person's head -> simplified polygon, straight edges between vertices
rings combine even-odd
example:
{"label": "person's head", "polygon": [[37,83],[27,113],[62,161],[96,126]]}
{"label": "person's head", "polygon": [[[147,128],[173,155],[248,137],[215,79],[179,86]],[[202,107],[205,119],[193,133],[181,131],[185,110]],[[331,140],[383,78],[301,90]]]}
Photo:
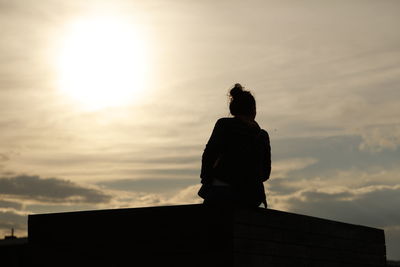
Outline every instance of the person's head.
{"label": "person's head", "polygon": [[248,91],[244,90],[244,88],[238,83],[236,83],[234,87],[230,90],[230,102],[229,106],[230,112],[233,116],[242,116],[254,119],[256,115],[256,104],[255,99],[252,94]]}

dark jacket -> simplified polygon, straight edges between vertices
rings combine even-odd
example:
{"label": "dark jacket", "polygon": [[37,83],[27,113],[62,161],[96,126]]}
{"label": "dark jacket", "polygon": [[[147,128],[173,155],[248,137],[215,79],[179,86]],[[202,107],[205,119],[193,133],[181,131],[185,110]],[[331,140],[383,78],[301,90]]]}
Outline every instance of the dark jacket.
{"label": "dark jacket", "polygon": [[265,198],[263,183],[269,178],[271,170],[271,153],[269,137],[268,133],[260,128],[257,123],[250,124],[237,118],[222,118],[217,121],[210,138],[207,144],[202,157],[202,165],[200,177],[203,185],[199,192],[200,197],[206,198],[206,188],[210,186],[215,178],[230,185],[234,192],[244,198],[251,198],[255,199],[261,203]]}

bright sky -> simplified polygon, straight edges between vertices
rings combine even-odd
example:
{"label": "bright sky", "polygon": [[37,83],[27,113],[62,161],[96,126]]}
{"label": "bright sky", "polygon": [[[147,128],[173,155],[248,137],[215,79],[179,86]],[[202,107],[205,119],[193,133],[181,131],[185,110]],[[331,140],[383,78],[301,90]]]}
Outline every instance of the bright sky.
{"label": "bright sky", "polygon": [[201,155],[216,120],[228,115],[227,94],[233,83],[240,82],[256,95],[259,124],[270,133],[273,158],[273,173],[266,185],[270,208],[385,229],[389,259],[400,259],[400,113],[400,0],[377,1],[361,0],[341,1],[167,1],[80,1],[76,0],[10,1],[0,0],[0,11],[0,233],[2,237],[13,226],[19,235],[26,234],[26,214],[73,210],[193,203],[202,201],[197,196]]}

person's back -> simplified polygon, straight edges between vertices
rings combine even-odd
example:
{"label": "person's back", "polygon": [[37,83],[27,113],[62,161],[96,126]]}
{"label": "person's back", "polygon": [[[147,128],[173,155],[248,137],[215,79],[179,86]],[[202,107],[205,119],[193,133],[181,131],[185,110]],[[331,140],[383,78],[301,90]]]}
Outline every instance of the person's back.
{"label": "person's back", "polygon": [[240,85],[237,83],[231,91],[231,97],[230,110],[234,118],[223,118],[218,120],[215,126],[212,134],[203,153],[201,175],[203,185],[198,194],[204,198],[204,204],[213,205],[224,205],[257,206],[262,202],[266,203],[263,182],[269,178],[271,167],[269,138],[268,133],[260,128],[254,119],[256,111],[254,98],[248,91],[244,91]]}

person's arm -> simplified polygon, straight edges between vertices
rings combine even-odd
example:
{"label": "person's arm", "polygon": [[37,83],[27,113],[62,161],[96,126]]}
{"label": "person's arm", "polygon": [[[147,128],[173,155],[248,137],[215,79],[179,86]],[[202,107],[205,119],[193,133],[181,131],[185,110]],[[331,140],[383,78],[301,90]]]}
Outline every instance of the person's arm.
{"label": "person's arm", "polygon": [[221,152],[222,141],[223,129],[223,122],[220,118],[216,123],[210,138],[206,145],[205,149],[202,156],[202,161],[201,172],[200,176],[203,184],[206,183],[211,182],[214,166]]}
{"label": "person's arm", "polygon": [[262,175],[261,173],[261,178],[263,182],[269,179],[271,171],[271,152],[270,141],[269,136],[267,131],[263,130],[262,129],[263,152],[263,159],[261,169]]}

